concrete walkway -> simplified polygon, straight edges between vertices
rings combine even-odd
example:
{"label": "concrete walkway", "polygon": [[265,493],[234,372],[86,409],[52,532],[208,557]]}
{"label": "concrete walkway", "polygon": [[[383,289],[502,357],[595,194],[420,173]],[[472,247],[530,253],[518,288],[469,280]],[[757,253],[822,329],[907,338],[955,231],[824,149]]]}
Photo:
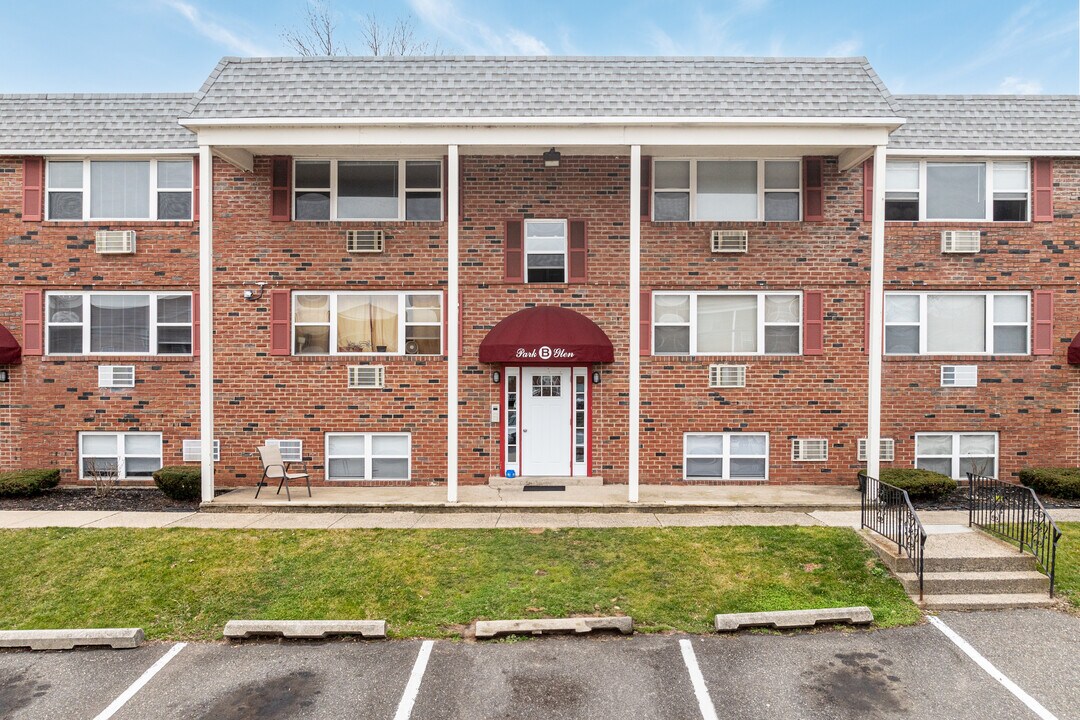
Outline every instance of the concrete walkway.
{"label": "concrete walkway", "polygon": [[[0,529],[48,527],[113,528],[117,527],[138,528],[180,527],[218,529],[267,529],[446,528],[565,528],[739,526],[810,526],[859,527],[858,511],[764,512],[749,510],[685,513],[655,512],[605,512],[543,513],[502,511],[445,513],[405,511],[350,513],[319,512],[215,513],[82,511],[16,511],[0,511]],[[942,527],[967,528],[967,512],[920,512],[924,524]],[[1080,521],[1080,510],[1051,510],[1057,521]]]}

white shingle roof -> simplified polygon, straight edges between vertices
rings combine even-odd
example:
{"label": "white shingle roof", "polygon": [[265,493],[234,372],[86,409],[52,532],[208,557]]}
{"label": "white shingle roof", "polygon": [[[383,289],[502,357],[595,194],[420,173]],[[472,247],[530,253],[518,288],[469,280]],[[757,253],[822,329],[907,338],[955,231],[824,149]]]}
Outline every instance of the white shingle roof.
{"label": "white shingle roof", "polygon": [[1080,96],[934,95],[898,95],[893,98],[899,110],[898,114],[906,120],[904,125],[891,134],[889,149],[932,150],[1014,151],[1021,152],[1080,151]]}
{"label": "white shingle roof", "polygon": [[199,119],[275,118],[586,117],[896,117],[888,91],[864,58],[570,57],[326,57],[322,58],[224,58],[196,96],[189,117]]}
{"label": "white shingle roof", "polygon": [[118,149],[196,149],[195,135],[178,124],[178,117],[186,106],[190,105],[192,94],[70,94],[0,95],[0,152],[9,151],[64,149],[79,150]]}

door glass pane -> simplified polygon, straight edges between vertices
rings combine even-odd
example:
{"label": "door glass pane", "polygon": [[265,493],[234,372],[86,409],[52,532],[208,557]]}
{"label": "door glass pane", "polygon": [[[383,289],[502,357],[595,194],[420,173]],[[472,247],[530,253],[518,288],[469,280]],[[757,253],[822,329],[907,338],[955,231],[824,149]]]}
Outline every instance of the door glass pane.
{"label": "door glass pane", "polygon": [[373,458],[372,463],[372,479],[407,479],[408,475],[408,459],[401,459]]}
{"label": "door glass pane", "polygon": [[730,478],[734,480],[741,479],[765,479],[766,461],[764,458],[759,459],[739,458],[732,458],[730,462]]}
{"label": "door glass pane", "polygon": [[688,458],[686,462],[686,474],[687,478],[710,478],[719,479],[722,475],[722,460],[718,458]]}
{"label": "door glass pane", "polygon": [[723,454],[723,436],[719,434],[694,434],[686,436],[686,451],[687,455],[714,455],[718,456]]}
{"label": "door glass pane", "polygon": [[952,454],[953,442],[953,437],[950,435],[920,435],[916,437],[916,455],[941,455],[948,456]]}
{"label": "door glass pane", "polygon": [[977,295],[929,295],[927,299],[927,351],[932,353],[955,352],[962,353],[969,352],[980,353],[986,351],[985,296]]}
{"label": "door glass pane", "polygon": [[374,435],[372,438],[372,451],[374,455],[408,456],[408,437],[400,435]]}
{"label": "door glass pane", "polygon": [[338,218],[398,218],[398,162],[364,162],[342,161],[338,163]]}
{"label": "door glass pane", "polygon": [[149,352],[149,321],[150,299],[148,295],[91,295],[90,300],[91,324],[90,338],[91,352]]}
{"label": "door glass pane", "polygon": [[927,163],[927,187],[926,210],[928,219],[980,219],[986,217],[986,190],[985,179],[986,169],[984,163]]}
{"label": "door glass pane", "polygon": [[764,189],[796,189],[800,187],[800,163],[796,161],[765,161]]}
{"label": "door glass pane", "polygon": [[337,325],[338,329],[337,348],[339,352],[381,352],[396,353],[399,347],[398,300],[397,296],[368,295],[350,296],[344,295],[338,297]]}
{"label": "door glass pane", "polygon": [[758,435],[748,435],[734,434],[730,436],[730,454],[733,456],[764,456],[766,453],[766,437]]}
{"label": "door glass pane", "polygon": [[92,161],[91,166],[91,216],[95,218],[149,218],[149,169],[150,165],[148,161]]}
{"label": "door glass pane", "polygon": [[697,220],[751,220],[757,218],[757,161],[702,161],[697,164]]}
{"label": "door glass pane", "polygon": [[362,435],[334,435],[329,438],[328,443],[328,454],[332,456],[349,456],[347,455],[362,456],[365,454],[365,442],[366,438]]}
{"label": "door glass pane", "polygon": [[111,434],[109,435],[82,435],[82,450],[84,455],[100,455],[107,456],[116,455],[118,451],[117,439],[116,435]]}
{"label": "door glass pane", "polygon": [[701,295],[697,301],[697,349],[699,353],[751,353],[757,351],[757,296],[726,295],[722,296]]}

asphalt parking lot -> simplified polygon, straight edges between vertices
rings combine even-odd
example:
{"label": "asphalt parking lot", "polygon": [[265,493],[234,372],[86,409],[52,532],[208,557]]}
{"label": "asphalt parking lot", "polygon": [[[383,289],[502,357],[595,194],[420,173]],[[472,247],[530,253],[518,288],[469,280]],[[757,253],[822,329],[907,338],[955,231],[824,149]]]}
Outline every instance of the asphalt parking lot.
{"label": "asphalt parking lot", "polygon": [[[151,644],[135,650],[92,650],[40,653],[10,651],[0,652],[0,718],[64,718],[265,720],[318,718],[577,719],[805,718],[810,719],[934,718],[1013,719],[1039,716],[933,625],[886,630],[829,630],[810,633],[715,636],[556,637],[509,642],[417,641],[333,641],[314,643],[189,644],[176,651],[174,644]],[[946,613],[939,617],[1046,711],[1041,717],[1080,718],[1080,618],[1055,611],[1035,610],[972,614]],[[129,688],[170,652],[168,662],[132,694]]]}

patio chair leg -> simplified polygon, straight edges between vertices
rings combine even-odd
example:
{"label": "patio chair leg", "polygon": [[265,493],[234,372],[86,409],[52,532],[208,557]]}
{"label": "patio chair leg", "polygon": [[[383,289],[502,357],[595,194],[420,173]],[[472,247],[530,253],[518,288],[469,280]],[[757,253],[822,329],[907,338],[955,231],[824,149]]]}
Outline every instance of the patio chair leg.
{"label": "patio chair leg", "polygon": [[279,483],[279,487],[277,489],[276,494],[279,495],[283,485],[285,484],[286,480],[287,479],[283,477]]}
{"label": "patio chair leg", "polygon": [[307,483],[307,487],[309,495],[309,497],[312,497],[310,481],[310,477],[306,478]]}
{"label": "patio chair leg", "polygon": [[288,479],[286,478],[284,482],[284,486],[286,490],[287,496],[287,501],[291,502],[291,495],[290,493]]}

